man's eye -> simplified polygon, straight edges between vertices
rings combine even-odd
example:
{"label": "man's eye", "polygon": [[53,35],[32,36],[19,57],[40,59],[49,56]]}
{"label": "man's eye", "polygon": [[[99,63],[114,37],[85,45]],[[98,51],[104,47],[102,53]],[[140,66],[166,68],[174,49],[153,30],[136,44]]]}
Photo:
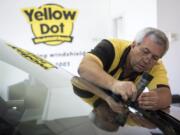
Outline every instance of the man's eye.
{"label": "man's eye", "polygon": [[146,49],[142,49],[142,51],[144,54],[148,54],[150,52]]}
{"label": "man's eye", "polygon": [[152,58],[156,61],[160,58],[155,56]]}

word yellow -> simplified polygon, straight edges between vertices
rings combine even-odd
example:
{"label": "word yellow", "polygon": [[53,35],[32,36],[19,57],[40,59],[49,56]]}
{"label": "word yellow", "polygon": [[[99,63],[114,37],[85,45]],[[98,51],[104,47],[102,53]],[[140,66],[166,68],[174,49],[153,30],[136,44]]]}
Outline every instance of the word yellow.
{"label": "word yellow", "polygon": [[54,19],[56,20],[63,19],[67,20],[69,19],[74,21],[76,15],[76,11],[64,9],[60,10],[54,10],[53,12],[51,8],[43,8],[41,12],[39,9],[34,9],[24,10],[24,12],[28,17],[29,21],[31,22],[35,20],[39,21],[46,20],[50,20]]}

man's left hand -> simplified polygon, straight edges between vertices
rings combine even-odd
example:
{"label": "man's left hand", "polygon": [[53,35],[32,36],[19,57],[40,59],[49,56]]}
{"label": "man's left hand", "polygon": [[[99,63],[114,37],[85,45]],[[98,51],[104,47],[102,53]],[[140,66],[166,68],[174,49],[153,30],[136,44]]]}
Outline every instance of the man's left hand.
{"label": "man's left hand", "polygon": [[139,106],[144,109],[149,110],[156,110],[160,107],[158,106],[159,104],[159,99],[160,101],[159,96],[157,91],[151,91],[149,92],[145,92],[140,95],[138,99]]}

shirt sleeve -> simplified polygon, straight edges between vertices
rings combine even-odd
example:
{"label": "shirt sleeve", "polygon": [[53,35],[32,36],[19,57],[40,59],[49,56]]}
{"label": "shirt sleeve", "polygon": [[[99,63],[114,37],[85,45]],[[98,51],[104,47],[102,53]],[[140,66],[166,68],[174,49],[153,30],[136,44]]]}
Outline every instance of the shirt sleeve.
{"label": "shirt sleeve", "polygon": [[159,61],[153,68],[150,73],[154,78],[153,79],[149,85],[148,86],[149,90],[150,90],[160,87],[169,87],[168,77],[167,76],[167,72],[162,62],[163,61]]}
{"label": "shirt sleeve", "polygon": [[108,71],[108,70],[110,67],[114,59],[115,55],[115,53],[113,45],[107,40],[102,40],[95,48],[90,51],[92,52],[88,52],[94,55],[99,58],[103,65],[103,69],[106,71]]}

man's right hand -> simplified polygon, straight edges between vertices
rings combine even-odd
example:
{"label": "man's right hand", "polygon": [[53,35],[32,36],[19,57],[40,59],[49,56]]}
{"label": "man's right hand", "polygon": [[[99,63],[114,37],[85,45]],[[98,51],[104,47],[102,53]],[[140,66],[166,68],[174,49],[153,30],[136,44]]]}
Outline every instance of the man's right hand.
{"label": "man's right hand", "polygon": [[124,107],[121,103],[117,103],[112,97],[108,96],[107,97],[105,100],[109,106],[111,108],[113,112],[120,113],[124,112]]}
{"label": "man's right hand", "polygon": [[112,85],[111,89],[114,94],[121,95],[121,96],[124,101],[128,101],[126,100],[131,99],[133,101],[136,99],[137,91],[136,87],[134,83],[130,81],[121,81],[115,80]]}

